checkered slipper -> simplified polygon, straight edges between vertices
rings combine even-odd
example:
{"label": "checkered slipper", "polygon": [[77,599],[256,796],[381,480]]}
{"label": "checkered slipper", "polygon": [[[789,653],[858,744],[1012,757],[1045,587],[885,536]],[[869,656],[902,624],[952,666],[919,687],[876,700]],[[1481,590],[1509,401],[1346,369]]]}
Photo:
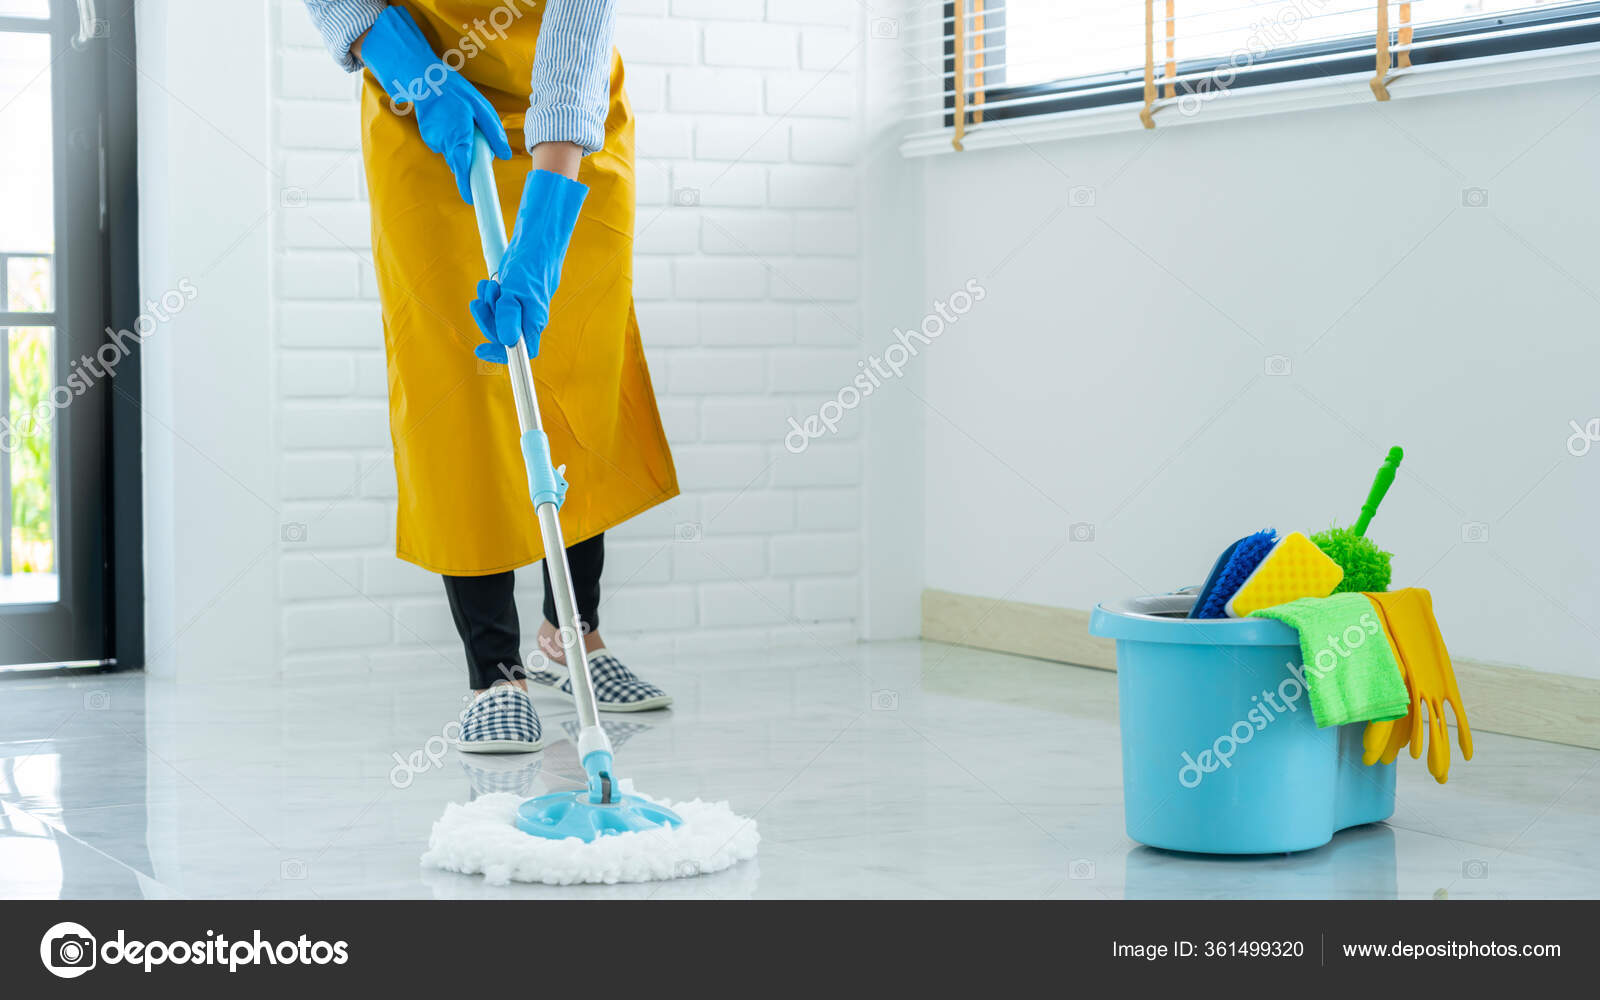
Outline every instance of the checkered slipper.
{"label": "checkered slipper", "polygon": [[[614,712],[634,712],[664,708],[672,703],[672,698],[659,688],[640,679],[603,647],[588,653],[588,664],[599,710]],[[534,670],[526,673],[529,682],[560,691],[570,697],[572,693],[571,683],[564,669],[559,673],[549,670]]]}
{"label": "checkered slipper", "polygon": [[512,684],[502,683],[476,698],[463,714],[460,737],[456,742],[457,749],[463,752],[480,753],[518,753],[536,751],[543,747],[539,717],[527,693]]}

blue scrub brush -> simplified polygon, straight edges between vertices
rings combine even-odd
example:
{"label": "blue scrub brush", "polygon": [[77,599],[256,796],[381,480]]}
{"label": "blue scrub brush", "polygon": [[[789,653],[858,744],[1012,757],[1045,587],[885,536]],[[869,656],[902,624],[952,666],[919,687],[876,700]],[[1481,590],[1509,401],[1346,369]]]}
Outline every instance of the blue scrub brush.
{"label": "blue scrub brush", "polygon": [[1225,608],[1228,601],[1274,547],[1277,541],[1275,529],[1269,528],[1244,537],[1228,546],[1215,562],[1188,615],[1190,619],[1227,618]]}

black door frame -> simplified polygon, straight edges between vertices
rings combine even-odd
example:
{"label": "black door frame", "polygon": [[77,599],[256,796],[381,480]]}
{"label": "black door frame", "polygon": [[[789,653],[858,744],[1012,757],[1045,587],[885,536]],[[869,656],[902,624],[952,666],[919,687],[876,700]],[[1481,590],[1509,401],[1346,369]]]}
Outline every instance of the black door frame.
{"label": "black door frame", "polygon": [[[53,57],[51,78],[57,246],[73,248],[56,256],[54,316],[58,349],[54,366],[59,385],[72,360],[110,341],[108,330],[133,328],[140,313],[136,119],[135,0],[99,0],[98,4],[53,0],[48,25]],[[72,616],[92,619],[93,635],[73,635],[74,650],[91,650],[99,656],[70,658],[90,665],[49,665],[0,673],[5,677],[143,668],[144,662],[144,593],[142,513],[141,360],[136,347],[117,361],[116,370],[56,418],[58,540],[71,528],[84,566],[94,568],[89,580],[69,584],[68,567],[57,562],[63,586],[59,602]],[[60,473],[68,451],[99,470],[91,484],[61,483]],[[38,30],[39,21],[0,15],[0,30]],[[91,21],[80,19],[85,10],[95,11]]]}
{"label": "black door frame", "polygon": [[[109,638],[115,670],[142,670],[145,664],[142,469],[142,356],[136,348],[123,360],[114,384],[107,415],[108,467],[107,511],[110,565],[106,568]],[[140,313],[137,139],[137,74],[134,0],[102,0],[107,21],[104,148],[107,231],[105,243],[109,326],[126,329]]]}

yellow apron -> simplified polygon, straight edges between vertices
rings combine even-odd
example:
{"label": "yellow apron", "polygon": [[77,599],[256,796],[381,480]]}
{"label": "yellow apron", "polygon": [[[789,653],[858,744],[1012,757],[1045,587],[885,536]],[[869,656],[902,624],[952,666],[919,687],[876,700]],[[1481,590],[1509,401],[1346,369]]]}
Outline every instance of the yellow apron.
{"label": "yellow apron", "polygon": [[[466,576],[490,574],[528,565],[545,555],[526,485],[510,386],[503,367],[477,361],[472,348],[483,340],[467,309],[485,270],[473,210],[461,201],[445,160],[422,144],[414,117],[397,115],[369,73],[362,96],[362,139],[372,212],[372,241],[385,334],[393,447],[398,487],[397,556],[437,573]],[[578,179],[590,189],[570,246],[533,372],[552,455],[572,486],[560,515],[567,545],[583,541],[679,493],[640,340],[632,302],[632,252],[635,211],[634,128],[620,57],[613,55],[604,149],[584,158]],[[508,232],[531,164],[521,135],[543,5],[529,0],[424,0],[404,3],[441,56],[455,49],[465,61],[448,60],[498,108],[515,156],[494,166]]]}

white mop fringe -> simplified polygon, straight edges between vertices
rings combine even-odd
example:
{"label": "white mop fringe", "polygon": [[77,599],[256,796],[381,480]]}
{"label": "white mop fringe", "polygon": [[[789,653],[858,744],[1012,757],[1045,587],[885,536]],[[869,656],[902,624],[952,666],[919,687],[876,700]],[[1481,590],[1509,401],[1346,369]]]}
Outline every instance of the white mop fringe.
{"label": "white mop fringe", "polygon": [[733,813],[726,802],[662,803],[683,819],[683,825],[601,837],[590,843],[574,838],[551,840],[524,833],[515,826],[515,815],[524,797],[496,792],[464,804],[450,803],[433,826],[423,865],[466,874],[482,874],[488,884],[503,885],[513,881],[561,885],[657,881],[718,872],[756,855],[759,837],[756,822]]}

